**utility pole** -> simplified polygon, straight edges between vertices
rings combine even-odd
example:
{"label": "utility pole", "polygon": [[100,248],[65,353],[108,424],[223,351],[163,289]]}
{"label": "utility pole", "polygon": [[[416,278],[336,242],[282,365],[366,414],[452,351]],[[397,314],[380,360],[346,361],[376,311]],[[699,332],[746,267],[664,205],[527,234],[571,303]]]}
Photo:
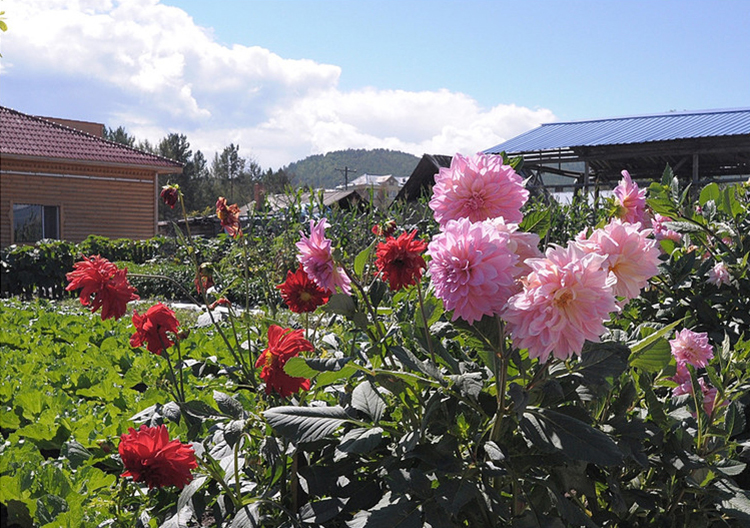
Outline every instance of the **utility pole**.
{"label": "utility pole", "polygon": [[334,169],[344,174],[345,182],[345,189],[349,188],[348,187],[348,176],[349,172],[355,173],[358,172],[354,169],[350,169],[347,165],[343,169],[339,168]]}

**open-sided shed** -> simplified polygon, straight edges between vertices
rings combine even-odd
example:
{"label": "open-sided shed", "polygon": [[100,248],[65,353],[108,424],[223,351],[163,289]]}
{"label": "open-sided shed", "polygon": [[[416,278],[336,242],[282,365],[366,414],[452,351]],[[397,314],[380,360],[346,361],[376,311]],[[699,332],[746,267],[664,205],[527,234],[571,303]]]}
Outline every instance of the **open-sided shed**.
{"label": "open-sided shed", "polygon": [[644,181],[657,179],[668,164],[679,178],[693,182],[718,180],[725,181],[738,181],[746,179],[750,173],[750,108],[681,112],[671,112],[662,114],[553,123],[543,125],[484,151],[490,155],[505,152],[511,156],[523,156],[525,172],[535,177],[535,183],[546,185],[586,186],[595,181],[607,185],[619,180],[622,170],[628,170],[633,178]]}

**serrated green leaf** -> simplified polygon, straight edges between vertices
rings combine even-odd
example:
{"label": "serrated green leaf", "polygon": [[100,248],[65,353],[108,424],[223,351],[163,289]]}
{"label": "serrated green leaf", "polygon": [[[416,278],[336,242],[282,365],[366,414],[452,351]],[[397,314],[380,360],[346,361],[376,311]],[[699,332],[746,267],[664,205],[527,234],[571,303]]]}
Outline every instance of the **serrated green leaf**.
{"label": "serrated green leaf", "polygon": [[543,239],[546,235],[551,225],[552,209],[547,208],[529,212],[523,219],[519,227],[522,231],[534,233]]}

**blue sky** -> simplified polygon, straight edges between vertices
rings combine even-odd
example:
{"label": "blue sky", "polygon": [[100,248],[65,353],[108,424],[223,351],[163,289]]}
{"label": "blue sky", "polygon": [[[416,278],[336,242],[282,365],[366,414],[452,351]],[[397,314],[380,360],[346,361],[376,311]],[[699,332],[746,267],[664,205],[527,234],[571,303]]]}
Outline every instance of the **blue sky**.
{"label": "blue sky", "polygon": [[110,126],[122,125],[139,138],[155,141],[169,132],[180,132],[209,156],[231,142],[240,145],[242,155],[255,158],[262,166],[276,168],[310,154],[345,148],[391,148],[416,153],[469,153],[484,149],[545,122],[689,110],[750,107],[750,3],[746,1],[619,1],[341,0],[209,1],[201,0],[1,0],[10,30],[0,37],[0,103],[27,113],[100,121]]}

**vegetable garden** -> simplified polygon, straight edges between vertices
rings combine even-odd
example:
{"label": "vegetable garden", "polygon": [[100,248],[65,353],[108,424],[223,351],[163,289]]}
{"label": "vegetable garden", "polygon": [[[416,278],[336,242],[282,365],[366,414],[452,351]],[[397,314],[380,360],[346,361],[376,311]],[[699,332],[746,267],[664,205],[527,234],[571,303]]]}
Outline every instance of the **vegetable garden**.
{"label": "vegetable garden", "polygon": [[[529,196],[510,159],[456,156],[450,169],[441,169],[429,203],[388,211],[325,211],[321,204],[295,204],[286,215],[240,223],[238,209],[219,198],[216,211],[227,233],[211,241],[181,233],[176,240],[55,242],[4,250],[0,348],[4,366],[0,388],[0,483],[3,526],[98,527],[462,527],[741,527],[750,524],[750,425],[746,408],[750,400],[750,184],[682,188],[669,169],[647,189],[640,189],[625,171],[612,199],[591,205],[581,198],[568,205]],[[186,210],[178,186],[166,186],[161,197],[168,205]],[[170,303],[176,299],[203,307],[200,313]]]}

